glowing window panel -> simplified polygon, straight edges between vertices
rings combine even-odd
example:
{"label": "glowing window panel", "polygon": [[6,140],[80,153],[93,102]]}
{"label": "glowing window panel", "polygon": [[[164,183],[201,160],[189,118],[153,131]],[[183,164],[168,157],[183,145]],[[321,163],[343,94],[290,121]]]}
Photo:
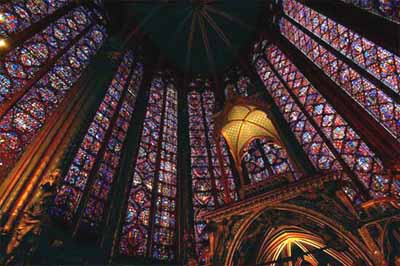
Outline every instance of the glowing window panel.
{"label": "glowing window panel", "polygon": [[129,194],[126,216],[123,223],[119,250],[122,255],[131,256],[148,256],[160,260],[174,260],[174,250],[176,223],[176,208],[177,156],[177,101],[178,95],[173,81],[166,78],[161,73],[152,80],[144,123]]}
{"label": "glowing window panel", "polygon": [[100,159],[100,166],[94,177],[95,179],[89,191],[89,198],[83,213],[83,222],[87,224],[94,229],[98,228],[103,219],[105,207],[109,196],[110,190],[117,173],[121,158],[124,144],[134,110],[137,92],[140,86],[143,72],[143,67],[141,63],[137,63],[130,79],[129,85],[111,132],[111,134],[105,145],[105,150]]}
{"label": "glowing window panel", "polygon": [[347,3],[352,4],[360,8],[368,11],[375,14],[382,16],[395,22],[400,23],[400,1],[398,0],[340,0],[343,2]]}
{"label": "glowing window panel", "polygon": [[0,35],[4,35],[6,36],[14,34],[23,30],[29,27],[33,24],[55,12],[56,10],[61,8],[74,1],[69,0],[25,0],[27,1],[19,0],[13,0],[8,2],[0,4],[0,12],[1,16],[0,23]]}
{"label": "glowing window panel", "polygon": [[375,77],[397,93],[400,93],[400,57],[379,46],[344,26],[294,0],[285,0],[283,4],[285,13],[315,35],[361,67],[365,69]]}
{"label": "glowing window panel", "polygon": [[287,154],[285,149],[276,144],[272,143],[268,143],[265,139],[257,139],[253,141],[246,147],[242,163],[246,168],[249,179],[251,185],[261,182],[273,179],[276,176],[287,174],[294,176],[294,169],[290,162]]}
{"label": "glowing window panel", "polygon": [[382,89],[373,85],[369,80],[361,76],[361,74],[344,62],[336,57],[331,53],[286,19],[282,19],[281,24],[281,31],[284,36],[297,47],[316,65],[330,78],[337,84],[360,105],[366,110],[392,134],[398,139],[400,138],[400,105],[382,91]]}
{"label": "glowing window panel", "polygon": [[[106,37],[104,28],[100,26],[95,26],[78,41],[60,58],[56,61],[52,69],[30,88],[27,92],[0,120],[0,175],[4,177],[12,168],[27,146],[34,138],[55,110],[64,99],[72,87],[80,77],[89,63],[91,58],[96,54]],[[88,57],[85,59],[77,59],[79,62],[79,68],[71,66],[69,58],[76,57],[78,52],[82,47],[86,47],[88,52]],[[18,142],[18,146],[10,144],[6,136],[12,137],[14,144]]]}
{"label": "glowing window panel", "polygon": [[[271,93],[280,106],[279,102],[292,98],[293,103],[288,107],[293,108],[296,104],[298,108],[304,110],[319,128],[331,145],[340,156],[342,160],[351,171],[369,190],[372,197],[380,197],[388,195],[390,187],[390,178],[384,170],[380,160],[361,139],[355,131],[351,127],[310,83],[290,60],[274,45],[266,47],[265,56],[282,79],[290,87],[290,93],[282,87],[278,92],[280,99],[275,98],[277,94]],[[318,169],[322,166],[329,166],[331,160],[323,159],[321,162],[322,157],[318,159]],[[308,135],[301,135],[303,143],[311,140]],[[375,182],[379,182],[383,185],[377,190],[378,186],[372,185]],[[319,152],[310,147],[311,150],[305,149],[309,153]],[[278,85],[272,85],[266,84],[267,89]],[[261,72],[263,66],[259,65],[257,70]],[[299,113],[293,113],[292,116],[296,117],[300,116]],[[292,97],[296,96],[296,101]],[[330,168],[323,167],[325,170]],[[286,108],[282,111],[285,113]],[[316,162],[312,158],[311,161]]]}
{"label": "glowing window panel", "polygon": [[173,246],[175,242],[176,216],[175,215],[176,211],[175,206],[176,193],[177,159],[177,131],[178,127],[177,123],[178,119],[177,114],[177,100],[178,96],[173,84],[168,84],[166,90],[165,111],[163,125],[162,141],[160,159],[160,168],[155,190],[157,196],[155,206],[154,228],[153,236],[152,257],[162,260],[172,259],[174,256],[174,251]]}
{"label": "glowing window panel", "polygon": [[317,169],[325,170],[334,169],[341,169],[341,167],[337,160],[315,128],[308,120],[304,113],[285,88],[283,84],[269,66],[264,58],[259,57],[256,62],[256,69],[266,88],[273,98],[277,106],[281,111],[285,119],[288,123],[292,131],[303,148],[307,153],[310,160]]}
{"label": "glowing window panel", "polygon": [[[92,170],[99,154],[101,148],[106,142],[106,135],[110,128],[113,117],[118,110],[116,110],[129,77],[129,71],[133,62],[133,57],[132,53],[127,53],[124,57],[106,93],[104,98],[97,111],[90,125],[78,151],[67,173],[64,178],[64,184],[61,188],[55,200],[56,205],[58,209],[56,214],[61,216],[68,221],[72,219],[81,200],[89,178],[92,174]],[[108,164],[101,164],[100,168],[98,172],[93,186],[100,190],[101,188],[99,182],[106,178],[111,178],[110,167]],[[71,189],[75,191],[72,195],[65,195],[64,192]],[[94,219],[100,215],[104,207],[100,211],[94,212]],[[90,207],[92,203],[89,198],[88,206]],[[113,148],[113,145],[108,145],[107,148]],[[118,131],[118,127],[113,129]],[[121,108],[120,112],[124,111]]]}
{"label": "glowing window panel", "polygon": [[236,81],[236,86],[235,86],[237,94],[243,96],[248,96],[248,89],[251,82],[249,78],[245,76],[240,76],[237,82]]}
{"label": "glowing window panel", "polygon": [[[92,22],[90,18],[90,11],[81,7],[71,11],[28,40],[24,42],[21,46],[16,47],[6,54],[0,63],[0,78],[5,85],[0,91],[0,104],[12,98],[16,93],[25,90],[31,80],[35,78],[42,70],[46,66],[58,57],[68,45],[72,45],[74,41]],[[85,19],[83,23],[78,23],[75,18],[78,16]],[[75,27],[70,27],[73,22]]]}
{"label": "glowing window panel", "polygon": [[208,244],[208,234],[204,231],[205,221],[199,217],[206,212],[215,208],[216,204],[224,206],[226,193],[225,189],[226,185],[222,177],[222,171],[224,171],[228,184],[229,196],[233,202],[238,199],[233,173],[231,167],[228,149],[226,142],[221,136],[220,140],[221,150],[223,158],[223,168],[222,170],[218,157],[215,140],[213,134],[214,126],[214,122],[212,118],[215,102],[214,93],[207,90],[201,93],[193,90],[189,92],[188,97],[189,111],[189,135],[191,151],[192,184],[194,216],[194,227],[195,234],[196,250],[199,260],[204,262],[205,256],[204,249]]}

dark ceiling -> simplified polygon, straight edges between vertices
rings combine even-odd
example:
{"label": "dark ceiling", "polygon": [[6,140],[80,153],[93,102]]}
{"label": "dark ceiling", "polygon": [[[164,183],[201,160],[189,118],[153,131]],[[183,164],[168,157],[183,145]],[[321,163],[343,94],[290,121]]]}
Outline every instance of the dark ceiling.
{"label": "dark ceiling", "polygon": [[105,6],[110,15],[112,27],[115,31],[133,33],[137,31],[144,33],[159,50],[163,56],[180,70],[187,73],[209,75],[215,73],[219,74],[238,61],[241,51],[253,41],[259,18],[265,10],[263,5],[266,1],[254,0],[183,0],[179,1],[165,0],[109,0]]}

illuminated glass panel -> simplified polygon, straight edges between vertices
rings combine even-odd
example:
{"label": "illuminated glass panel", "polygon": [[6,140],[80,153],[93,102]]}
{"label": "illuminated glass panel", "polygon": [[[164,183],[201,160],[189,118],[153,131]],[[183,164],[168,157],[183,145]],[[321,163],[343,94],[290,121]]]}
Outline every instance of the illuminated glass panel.
{"label": "illuminated glass panel", "polygon": [[400,57],[392,53],[377,45],[344,26],[294,0],[284,0],[284,9],[285,13],[335,49],[366,70],[397,93],[400,93]]}
{"label": "illuminated glass panel", "polygon": [[[226,204],[225,197],[228,196],[231,201],[236,201],[238,197],[236,190],[235,182],[231,166],[227,144],[221,136],[220,143],[223,165],[221,170],[221,163],[219,162],[216,144],[213,134],[214,128],[213,113],[215,102],[214,93],[207,90],[201,93],[193,90],[189,92],[188,97],[189,111],[189,133],[191,152],[192,184],[195,234],[196,251],[200,261],[204,261],[204,249],[208,244],[208,234],[204,232],[205,222],[200,216],[204,213],[215,208],[217,203],[219,206]],[[224,188],[228,188],[229,193],[227,196]],[[226,179],[221,177],[226,176]]]}
{"label": "illuminated glass panel", "polygon": [[265,139],[257,139],[253,141],[245,148],[242,163],[246,168],[249,180],[251,185],[261,182],[266,181],[270,181],[276,176],[287,174],[294,177],[294,170],[289,160],[285,149],[276,144],[269,142]]}
{"label": "illuminated glass panel", "polygon": [[[273,88],[280,85],[266,84],[267,89],[270,90],[278,106],[281,107],[280,102],[285,101],[291,98],[292,104],[285,106],[285,109],[281,109],[284,113],[296,106],[300,110],[306,111],[312,121],[321,131],[326,139],[340,156],[342,160],[355,176],[369,189],[371,196],[376,197],[386,196],[389,192],[391,182],[388,175],[384,172],[382,163],[366,144],[351,127],[310,83],[289,59],[274,45],[270,45],[265,52],[266,59],[270,61],[275,70],[290,89],[290,94],[283,86],[276,92]],[[303,134],[302,138],[310,141],[311,139]],[[326,160],[322,165],[329,165],[330,160]],[[292,113],[291,116],[300,116],[300,113]],[[263,66],[258,64],[258,69],[259,73]],[[275,96],[280,93],[279,99]],[[309,154],[310,149],[305,149]],[[291,121],[290,116],[288,121]],[[326,169],[330,168],[322,167]]]}
{"label": "illuminated glass panel", "polygon": [[21,154],[36,135],[63,100],[67,97],[68,93],[82,74],[92,58],[101,46],[106,36],[104,27],[99,26],[95,26],[87,33],[60,58],[56,62],[51,70],[32,86],[28,91],[0,120],[0,175],[4,177],[12,167]]}
{"label": "illuminated glass panel", "polygon": [[342,169],[341,167],[321,136],[319,134],[315,127],[311,124],[303,111],[302,111],[297,103],[285,88],[283,84],[269,66],[264,58],[259,57],[256,62],[256,69],[266,88],[273,98],[277,106],[281,111],[285,119],[288,123],[292,131],[303,148],[306,152],[310,160],[317,169],[326,170]]}
{"label": "illuminated glass panel", "polygon": [[341,1],[355,5],[372,13],[380,15],[384,17],[392,20],[398,23],[400,23],[400,1],[398,0],[341,0]]}
{"label": "illuminated glass panel", "polygon": [[281,31],[284,36],[296,46],[315,64],[330,78],[367,111],[390,132],[398,139],[400,138],[400,105],[383,92],[381,88],[375,86],[354,69],[344,62],[336,57],[331,53],[286,19],[283,18],[281,22]]}
{"label": "illuminated glass panel", "polygon": [[140,143],[128,199],[127,211],[123,225],[120,243],[120,253],[129,256],[149,256],[161,260],[174,260],[174,250],[176,219],[176,207],[177,157],[177,92],[173,82],[164,78],[161,74],[152,81],[147,109]]}
{"label": "illuminated glass panel", "polygon": [[0,13],[2,17],[0,21],[0,35],[6,36],[14,34],[23,30],[27,28],[34,23],[35,23],[49,15],[53,13],[58,9],[74,1],[70,0],[12,0],[5,3],[0,3]]}
{"label": "illuminated glass panel", "polygon": [[237,82],[235,87],[236,89],[236,93],[241,96],[248,96],[248,89],[251,82],[249,78],[245,76],[240,76]]}
{"label": "illuminated glass panel", "polygon": [[0,62],[0,81],[2,85],[0,92],[0,104],[10,99],[18,92],[22,91],[31,84],[28,83],[39,75],[43,75],[42,71],[44,66],[53,63],[51,62],[64,53],[63,49],[66,49],[68,45],[72,45],[76,38],[92,23],[91,12],[81,7],[71,11],[25,42],[20,46],[8,52]]}
{"label": "illuminated glass panel", "polygon": [[177,93],[172,83],[167,85],[166,92],[165,108],[160,159],[160,168],[156,185],[156,195],[153,240],[152,257],[159,259],[172,259],[174,256],[173,247],[175,239],[176,217],[175,218],[176,208],[176,204],[177,148],[177,123],[178,119],[177,114]]}
{"label": "illuminated glass panel", "polygon": [[[227,203],[225,199],[225,187],[227,187],[229,191],[228,197],[233,201],[237,200],[237,196],[234,179],[233,173],[231,167],[228,148],[227,144],[222,136],[220,138],[220,144],[222,159],[222,163],[220,163],[214,135],[214,128],[215,126],[213,117],[215,108],[215,97],[213,92],[207,90],[202,93],[202,99],[203,119],[207,134],[206,136],[208,145],[206,147],[209,149],[211,157],[210,160],[210,167],[213,172],[213,177],[215,180],[216,189],[218,204],[223,205]],[[223,168],[220,167],[223,162]],[[227,179],[224,180],[223,175]],[[228,182],[225,184],[225,180]]]}
{"label": "illuminated glass panel", "polygon": [[[112,81],[89,127],[64,179],[64,183],[57,194],[55,202],[58,209],[56,215],[61,216],[68,221],[72,219],[80,202],[86,187],[88,180],[92,174],[95,165],[100,151],[107,141],[107,133],[111,130],[110,128],[114,126],[115,133],[118,133],[118,127],[111,124],[115,113],[119,111],[117,109],[122,96],[124,89],[129,77],[129,71],[133,62],[133,57],[132,53],[127,53],[119,66],[115,76]],[[105,179],[111,183],[113,176],[111,172],[112,170],[108,163],[114,163],[110,161],[105,164],[100,164],[92,190],[99,189],[98,194],[105,197],[107,193],[100,187],[95,186]],[[104,156],[107,156],[108,148],[112,148],[113,135],[108,140],[109,142]],[[101,210],[93,211],[94,219],[97,217],[101,218]],[[123,105],[119,113],[123,116],[125,110]],[[91,207],[90,199],[87,208]]]}
{"label": "illuminated glass panel", "polygon": [[[104,216],[104,212],[107,208],[106,202],[109,197],[110,190],[114,180],[116,177],[122,154],[124,142],[126,138],[133,113],[137,92],[140,86],[143,72],[143,65],[140,63],[136,63],[134,72],[130,78],[130,82],[125,95],[114,125],[108,140],[105,144],[105,149],[99,162],[99,168],[94,177],[94,181],[89,191],[89,197],[83,215],[83,222],[90,225],[92,228],[98,227]],[[124,85],[121,79],[120,85]]]}
{"label": "illuminated glass panel", "polygon": [[204,114],[202,108],[202,94],[195,91],[191,91],[188,96],[189,112],[189,132],[191,152],[192,185],[193,197],[194,218],[196,250],[200,260],[204,259],[203,248],[208,243],[208,234],[204,232],[205,221],[199,217],[206,211],[215,209],[215,200],[210,170],[209,165],[210,163],[207,148],[208,147],[204,120]]}

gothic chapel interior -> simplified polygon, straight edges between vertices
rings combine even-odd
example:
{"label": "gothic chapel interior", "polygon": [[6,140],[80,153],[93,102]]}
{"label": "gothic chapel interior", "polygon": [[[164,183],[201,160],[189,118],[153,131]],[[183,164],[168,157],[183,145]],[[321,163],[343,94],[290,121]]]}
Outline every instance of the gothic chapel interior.
{"label": "gothic chapel interior", "polygon": [[400,0],[0,0],[0,266],[19,265],[134,265],[242,266],[400,266]]}

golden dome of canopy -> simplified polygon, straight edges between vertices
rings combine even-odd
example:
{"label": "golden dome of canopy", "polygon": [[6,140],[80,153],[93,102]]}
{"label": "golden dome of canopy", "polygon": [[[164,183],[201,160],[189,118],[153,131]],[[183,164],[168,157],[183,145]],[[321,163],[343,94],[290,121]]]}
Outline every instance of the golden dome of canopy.
{"label": "golden dome of canopy", "polygon": [[244,148],[253,140],[257,138],[265,138],[281,146],[281,142],[278,134],[272,122],[261,108],[256,106],[257,105],[246,104],[246,101],[242,101],[237,98],[240,101],[232,101],[225,106],[224,111],[218,114],[216,121],[217,121],[217,133],[222,134],[227,142],[235,161],[240,164],[243,154]]}

